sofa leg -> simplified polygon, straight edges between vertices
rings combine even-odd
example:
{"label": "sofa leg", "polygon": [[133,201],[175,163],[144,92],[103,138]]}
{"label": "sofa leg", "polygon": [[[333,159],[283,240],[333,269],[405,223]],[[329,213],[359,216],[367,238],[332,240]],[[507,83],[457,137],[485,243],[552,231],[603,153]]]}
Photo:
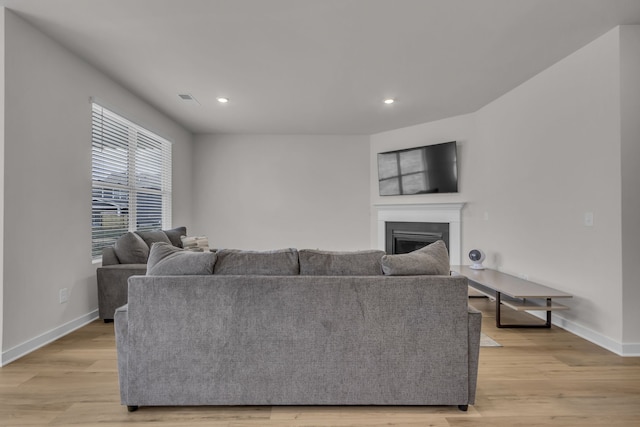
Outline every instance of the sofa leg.
{"label": "sofa leg", "polygon": [[128,407],[127,405],[128,412],[134,412],[138,410],[139,408],[139,406],[135,405],[129,405]]}
{"label": "sofa leg", "polygon": [[468,409],[468,405],[458,405],[458,409],[461,411],[466,412]]}
{"label": "sofa leg", "polygon": [[104,323],[106,324],[115,322],[114,321],[114,319],[104,319]]}

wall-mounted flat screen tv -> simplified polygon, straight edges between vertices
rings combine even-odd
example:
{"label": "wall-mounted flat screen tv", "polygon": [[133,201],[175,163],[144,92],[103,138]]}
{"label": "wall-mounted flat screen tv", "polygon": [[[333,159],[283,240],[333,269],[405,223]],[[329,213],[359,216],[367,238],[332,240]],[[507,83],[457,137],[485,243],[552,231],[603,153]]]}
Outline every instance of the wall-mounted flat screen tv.
{"label": "wall-mounted flat screen tv", "polygon": [[379,195],[384,196],[441,193],[458,193],[457,152],[456,141],[381,153],[378,154]]}

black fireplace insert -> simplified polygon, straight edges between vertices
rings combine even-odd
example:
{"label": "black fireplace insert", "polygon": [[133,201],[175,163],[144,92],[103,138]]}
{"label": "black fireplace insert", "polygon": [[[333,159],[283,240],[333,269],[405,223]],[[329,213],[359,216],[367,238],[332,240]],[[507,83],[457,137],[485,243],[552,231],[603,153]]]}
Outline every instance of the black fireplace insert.
{"label": "black fireplace insert", "polygon": [[413,222],[385,222],[386,227],[385,248],[387,254],[399,254],[408,253],[426,246],[439,240],[443,240],[449,251],[449,223]]}

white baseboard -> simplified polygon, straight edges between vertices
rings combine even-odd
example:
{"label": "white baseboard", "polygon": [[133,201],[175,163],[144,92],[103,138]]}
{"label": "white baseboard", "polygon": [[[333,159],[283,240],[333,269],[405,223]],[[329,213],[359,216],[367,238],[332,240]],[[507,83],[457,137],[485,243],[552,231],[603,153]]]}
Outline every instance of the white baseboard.
{"label": "white baseboard", "polygon": [[[629,357],[635,357],[640,356],[640,343],[621,343],[592,330],[581,325],[563,318],[554,313],[552,316],[552,324],[568,331],[601,347],[602,347],[620,356]],[[546,313],[542,312],[528,312],[531,314],[544,320],[546,319]]]}
{"label": "white baseboard", "polygon": [[622,346],[622,354],[620,355],[627,357],[640,357],[640,343],[623,343]]}
{"label": "white baseboard", "polygon": [[0,367],[4,366],[70,333],[90,323],[98,318],[98,309],[79,317],[53,329],[1,353]]}

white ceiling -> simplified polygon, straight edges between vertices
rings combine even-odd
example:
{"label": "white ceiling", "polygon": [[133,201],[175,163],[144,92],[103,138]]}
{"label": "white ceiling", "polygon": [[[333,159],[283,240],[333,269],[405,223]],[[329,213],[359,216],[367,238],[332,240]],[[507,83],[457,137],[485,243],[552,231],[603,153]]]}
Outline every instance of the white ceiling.
{"label": "white ceiling", "polygon": [[[369,134],[473,112],[619,24],[640,24],[640,0],[1,0],[0,4],[14,11],[194,133],[353,134]],[[200,102],[199,107],[180,100],[178,93],[190,93]],[[217,96],[227,96],[231,101],[223,106],[216,101]],[[389,96],[398,101],[389,107],[381,102]]]}

